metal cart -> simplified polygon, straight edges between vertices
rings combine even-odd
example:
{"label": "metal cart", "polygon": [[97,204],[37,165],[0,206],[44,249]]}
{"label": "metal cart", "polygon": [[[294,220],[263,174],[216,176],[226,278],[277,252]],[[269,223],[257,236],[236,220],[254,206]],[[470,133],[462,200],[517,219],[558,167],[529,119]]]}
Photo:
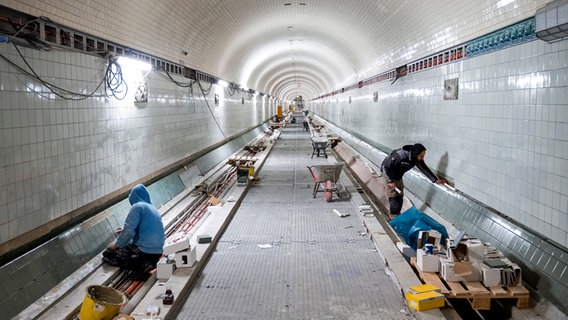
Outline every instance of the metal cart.
{"label": "metal cart", "polygon": [[340,183],[339,178],[344,166],[343,162],[335,164],[329,165],[320,165],[306,166],[314,179],[315,185],[314,184],[313,197],[315,198],[318,192],[325,192],[325,198],[327,202],[332,201],[332,197],[334,190],[339,197],[337,183]]}
{"label": "metal cart", "polygon": [[320,152],[323,152],[323,154],[327,159],[327,155],[326,150],[329,145],[329,143],[327,139],[323,140],[316,140],[312,139],[313,153],[312,151],[311,159],[317,152],[317,157],[321,156],[320,155]]}

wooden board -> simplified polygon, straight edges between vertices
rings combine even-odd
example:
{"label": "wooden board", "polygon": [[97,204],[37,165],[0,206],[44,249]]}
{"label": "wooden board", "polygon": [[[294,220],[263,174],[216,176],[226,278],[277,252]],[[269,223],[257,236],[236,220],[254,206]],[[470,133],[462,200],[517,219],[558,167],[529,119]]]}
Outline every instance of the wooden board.
{"label": "wooden board", "polygon": [[445,282],[450,288],[450,292],[449,296],[452,297],[459,297],[461,296],[466,297],[471,296],[470,292],[465,288],[458,282]]}
{"label": "wooden board", "polygon": [[429,283],[436,286],[436,287],[440,288],[440,292],[445,295],[449,294],[450,293],[442,281],[443,280],[439,278],[437,274],[433,273],[421,273],[421,278],[424,282],[425,283]]}
{"label": "wooden board", "polygon": [[516,286],[512,287],[507,287],[507,291],[508,291],[510,295],[515,296],[513,297],[527,296],[529,295],[529,291],[525,288],[522,286]]}
{"label": "wooden board", "polygon": [[470,293],[474,296],[479,297],[491,296],[491,292],[480,282],[464,282],[464,284],[467,288]]}
{"label": "wooden board", "polygon": [[506,296],[510,294],[502,287],[500,286],[493,286],[489,288],[489,289],[492,295],[497,297],[502,296]]}

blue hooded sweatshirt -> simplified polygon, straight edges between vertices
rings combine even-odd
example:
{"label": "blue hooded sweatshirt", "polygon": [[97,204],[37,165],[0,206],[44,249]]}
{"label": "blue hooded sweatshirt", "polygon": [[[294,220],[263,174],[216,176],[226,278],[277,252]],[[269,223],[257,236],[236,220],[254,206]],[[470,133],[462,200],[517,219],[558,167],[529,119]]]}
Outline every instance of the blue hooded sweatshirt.
{"label": "blue hooded sweatshirt", "polygon": [[144,253],[151,254],[159,254],[163,253],[163,248],[165,240],[165,236],[163,224],[160,214],[152,204],[150,200],[150,194],[143,184],[138,184],[132,190],[129,196],[129,201],[132,206],[125,221],[123,230],[117,239],[115,243],[119,248],[127,244],[131,241]]}

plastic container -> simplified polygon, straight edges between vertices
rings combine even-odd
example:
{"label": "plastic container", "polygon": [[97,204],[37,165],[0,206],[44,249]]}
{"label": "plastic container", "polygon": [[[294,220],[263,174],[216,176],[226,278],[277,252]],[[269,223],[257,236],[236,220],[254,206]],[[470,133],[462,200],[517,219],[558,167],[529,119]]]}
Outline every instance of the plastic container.
{"label": "plastic container", "polygon": [[109,287],[97,285],[94,285],[87,287],[86,294],[80,310],[79,317],[80,320],[112,320],[114,316],[118,315],[120,309],[127,301],[127,297],[121,292],[115,289]]}

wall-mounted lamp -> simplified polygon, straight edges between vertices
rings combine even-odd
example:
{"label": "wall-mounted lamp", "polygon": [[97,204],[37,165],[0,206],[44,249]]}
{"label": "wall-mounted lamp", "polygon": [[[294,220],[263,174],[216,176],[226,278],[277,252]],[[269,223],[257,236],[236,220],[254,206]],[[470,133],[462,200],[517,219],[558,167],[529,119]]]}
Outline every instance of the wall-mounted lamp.
{"label": "wall-mounted lamp", "polygon": [[134,92],[134,100],[137,102],[148,102],[148,87],[145,81],[145,78],[152,69],[152,65],[146,62],[140,60],[134,59],[124,56],[119,56],[116,62],[120,65],[122,76],[128,87],[137,89]]}
{"label": "wall-mounted lamp", "polygon": [[117,60],[118,63],[121,67],[124,72],[125,69],[129,71],[132,70],[136,71],[147,72],[152,70],[152,66],[148,63],[140,60],[134,59],[124,56],[119,56]]}

